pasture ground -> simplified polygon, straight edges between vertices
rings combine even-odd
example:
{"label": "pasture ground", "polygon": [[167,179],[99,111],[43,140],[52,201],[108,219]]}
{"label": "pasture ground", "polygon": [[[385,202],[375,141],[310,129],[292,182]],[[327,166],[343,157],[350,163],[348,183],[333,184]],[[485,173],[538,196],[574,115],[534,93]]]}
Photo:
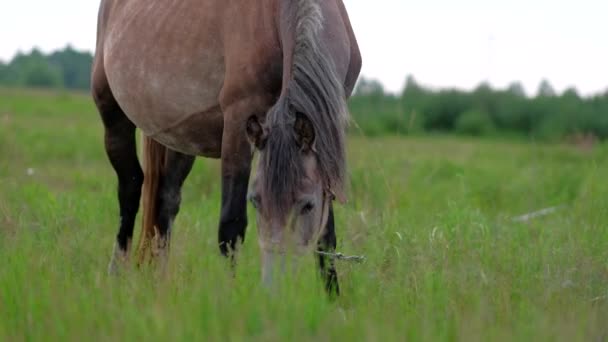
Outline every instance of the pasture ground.
{"label": "pasture ground", "polygon": [[[602,341],[608,338],[608,144],[584,151],[571,146],[508,141],[472,140],[451,137],[381,138],[350,137],[349,158],[352,185],[349,204],[336,208],[340,252],[368,256],[365,264],[338,263],[343,296],[333,303],[326,299],[310,256],[300,272],[282,281],[272,295],[259,285],[260,268],[255,225],[251,223],[235,277],[231,276],[227,262],[220,258],[216,244],[220,189],[218,161],[199,159],[184,188],[183,205],[174,231],[169,272],[165,278],[157,278],[152,271],[133,271],[117,279],[105,275],[118,223],[115,176],[103,152],[101,123],[87,94],[5,90],[0,90],[0,340],[184,340],[376,340],[455,340],[476,341],[525,340]],[[514,216],[557,205],[564,205],[555,213],[523,223],[512,222]]]}

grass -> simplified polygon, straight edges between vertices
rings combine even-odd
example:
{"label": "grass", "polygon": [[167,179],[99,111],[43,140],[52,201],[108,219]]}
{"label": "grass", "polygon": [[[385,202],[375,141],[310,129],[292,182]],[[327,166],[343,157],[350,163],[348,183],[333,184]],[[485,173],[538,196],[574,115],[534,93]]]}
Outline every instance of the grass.
{"label": "grass", "polygon": [[[343,295],[334,303],[327,301],[310,257],[299,273],[286,277],[272,294],[260,286],[260,267],[255,226],[250,226],[235,278],[218,252],[216,241],[220,190],[218,161],[199,159],[184,188],[183,205],[175,226],[168,277],[159,279],[150,270],[133,271],[118,279],[105,275],[118,224],[115,176],[103,152],[101,123],[88,96],[80,94],[0,89],[0,261],[0,340],[212,340],[529,340],[598,341],[608,339],[608,156],[608,145],[599,145],[587,152],[570,146],[466,139],[449,137],[381,138],[351,137],[349,161],[352,184],[349,203],[336,209],[340,252],[367,255],[366,264],[338,264]],[[557,205],[566,205],[556,213],[524,223],[512,222],[514,216]]]}

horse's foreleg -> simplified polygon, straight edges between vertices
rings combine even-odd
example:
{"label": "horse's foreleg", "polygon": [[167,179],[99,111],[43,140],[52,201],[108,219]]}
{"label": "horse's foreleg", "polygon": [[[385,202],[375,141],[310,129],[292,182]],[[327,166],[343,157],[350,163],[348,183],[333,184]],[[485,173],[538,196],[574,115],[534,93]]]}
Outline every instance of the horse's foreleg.
{"label": "horse's foreleg", "polygon": [[155,242],[153,246],[153,251],[156,261],[160,263],[161,271],[164,271],[168,258],[170,239],[173,222],[178,213],[181,201],[181,189],[184,182],[193,167],[195,157],[170,150],[168,151],[165,170],[160,180],[157,202],[158,211],[156,220],[158,232]]}
{"label": "horse's foreleg", "polygon": [[[330,296],[335,296],[339,295],[339,286],[337,272],[334,264],[334,260],[325,255],[319,254],[318,257],[320,271],[327,291]],[[334,221],[333,205],[330,204],[330,210],[325,230],[318,243],[318,250],[325,252],[335,252],[337,242]]]}
{"label": "horse's foreleg", "polygon": [[245,120],[237,120],[231,121],[228,114],[225,122],[222,143],[222,192],[221,209],[218,238],[220,251],[225,256],[233,256],[238,244],[244,241],[247,223],[246,200],[251,167],[252,155],[251,147],[246,139],[245,128]]}

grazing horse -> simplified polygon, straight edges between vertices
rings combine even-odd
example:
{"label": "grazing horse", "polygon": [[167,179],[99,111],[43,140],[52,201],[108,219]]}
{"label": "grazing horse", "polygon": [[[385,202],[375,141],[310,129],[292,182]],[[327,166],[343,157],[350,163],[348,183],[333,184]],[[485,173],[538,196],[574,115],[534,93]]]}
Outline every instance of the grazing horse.
{"label": "grazing horse", "polygon": [[[221,159],[221,210],[219,222],[219,249],[223,255],[230,257],[244,238],[247,224],[246,205],[248,198],[256,209],[263,268],[263,281],[270,281],[274,266],[289,249],[301,253],[315,249],[332,252],[336,246],[332,200],[345,201],[345,128],[348,118],[346,100],[351,94],[361,67],[361,56],[342,0],[102,0],[99,11],[97,41],[92,78],[92,94],[105,127],[105,149],[118,178],[120,225],[110,271],[115,273],[128,258],[140,197],[143,202],[143,227],[140,245],[140,261],[151,259],[163,264],[167,258],[172,225],[179,209],[182,184],[191,170],[196,155]],[[337,275],[332,261],[320,254],[319,264],[328,292],[338,294]],[[137,126],[144,134],[143,171],[137,157],[135,132]],[[249,192],[249,181],[253,154],[256,150],[260,153],[257,173]]]}

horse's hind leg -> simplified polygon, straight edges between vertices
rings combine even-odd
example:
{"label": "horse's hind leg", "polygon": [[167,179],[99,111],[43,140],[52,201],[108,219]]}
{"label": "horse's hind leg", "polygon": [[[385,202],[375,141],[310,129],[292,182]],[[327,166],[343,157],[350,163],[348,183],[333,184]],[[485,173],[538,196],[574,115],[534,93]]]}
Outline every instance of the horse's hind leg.
{"label": "horse's hind leg", "polygon": [[[337,272],[334,264],[334,260],[327,256],[323,255],[318,255],[319,267],[327,291],[330,296],[335,296],[339,295],[339,286]],[[325,252],[335,252],[337,241],[335,231],[333,207],[330,203],[330,209],[325,231],[321,237],[318,244],[318,250]]]}
{"label": "horse's hind leg", "polygon": [[118,194],[120,214],[120,225],[116,240],[114,254],[109,266],[109,273],[117,273],[121,263],[126,263],[131,243],[135,219],[138,211],[143,179],[143,173],[137,158],[135,135],[135,126],[126,116],[116,101],[110,89],[102,69],[97,67],[93,75],[93,97],[101,116],[105,130],[105,149],[108,157],[117,175],[118,181]]}
{"label": "horse's hind leg", "polygon": [[181,201],[181,189],[184,182],[191,170],[195,160],[194,156],[187,155],[168,149],[165,170],[160,180],[157,202],[158,211],[156,221],[159,235],[156,240],[154,248],[155,258],[160,263],[161,269],[164,269],[168,258],[170,238],[173,222],[178,213]]}

